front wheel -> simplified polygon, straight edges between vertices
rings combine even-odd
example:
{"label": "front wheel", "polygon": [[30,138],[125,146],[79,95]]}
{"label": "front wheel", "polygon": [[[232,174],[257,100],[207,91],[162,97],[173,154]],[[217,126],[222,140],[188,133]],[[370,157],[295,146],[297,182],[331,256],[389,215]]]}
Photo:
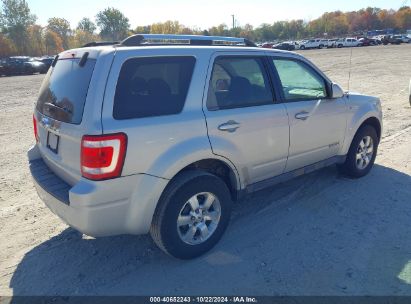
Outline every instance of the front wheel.
{"label": "front wheel", "polygon": [[364,176],[369,173],[374,163],[376,157],[379,140],[376,132],[374,128],[369,125],[365,125],[359,129],[352,142],[345,162],[338,166],[339,170],[344,174],[354,178],[358,178]]}
{"label": "front wheel", "polygon": [[172,256],[182,259],[189,259],[194,258],[203,254],[212,248],[221,238],[228,224],[230,218],[232,202],[230,192],[223,180],[216,176],[206,172],[193,170],[184,172],[173,179],[162,195],[154,215],[150,233],[156,244],[165,252]]}

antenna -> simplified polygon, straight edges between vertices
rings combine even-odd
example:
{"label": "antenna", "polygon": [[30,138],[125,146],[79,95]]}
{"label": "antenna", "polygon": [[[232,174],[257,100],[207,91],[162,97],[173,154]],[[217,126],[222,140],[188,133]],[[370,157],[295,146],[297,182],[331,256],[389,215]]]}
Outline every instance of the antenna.
{"label": "antenna", "polygon": [[[351,75],[352,61],[353,47],[351,47],[350,50],[350,55],[349,66],[348,81],[348,93],[350,90],[350,81]],[[348,95],[349,97],[349,94]]]}

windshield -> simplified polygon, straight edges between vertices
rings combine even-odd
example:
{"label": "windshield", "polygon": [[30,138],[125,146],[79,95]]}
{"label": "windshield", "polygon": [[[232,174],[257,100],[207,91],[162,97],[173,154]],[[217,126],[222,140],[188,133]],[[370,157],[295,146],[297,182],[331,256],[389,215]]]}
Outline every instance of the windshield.
{"label": "windshield", "polygon": [[79,66],[80,59],[68,59],[58,60],[54,68],[51,69],[44,80],[42,85],[36,107],[39,112],[54,119],[69,123],[80,124],[82,119],[84,106],[86,99],[89,85],[94,68],[96,60],[92,59],[88,59],[83,67]]}

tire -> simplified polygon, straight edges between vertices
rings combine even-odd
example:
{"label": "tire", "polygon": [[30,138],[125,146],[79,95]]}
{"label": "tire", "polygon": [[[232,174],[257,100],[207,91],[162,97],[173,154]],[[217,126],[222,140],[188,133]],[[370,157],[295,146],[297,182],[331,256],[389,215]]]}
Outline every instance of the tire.
{"label": "tire", "polygon": [[343,46],[344,45],[340,44],[336,47],[338,48],[342,48]]}
{"label": "tire", "polygon": [[301,46],[300,47],[301,50],[305,50],[305,46],[303,45]]}
{"label": "tire", "polygon": [[[372,126],[368,125],[364,125],[359,129],[354,137],[345,161],[344,163],[338,166],[339,171],[345,175],[354,178],[359,178],[364,176],[368,174],[372,167],[374,163],[377,153],[379,141],[376,131]],[[371,138],[371,144],[372,154],[370,154],[370,150],[367,144],[367,138]],[[364,147],[362,152],[359,150],[361,149],[360,144]]]}
{"label": "tire", "polygon": [[319,45],[319,49],[322,49],[324,46],[325,45]]}
{"label": "tire", "polygon": [[[154,215],[150,231],[151,236],[158,247],[171,256],[181,259],[191,259],[199,256],[210,250],[221,238],[229,222],[232,205],[232,201],[229,189],[222,179],[207,172],[196,170],[181,173],[173,179],[162,194]],[[204,205],[208,198],[210,198],[210,208],[206,209]],[[210,233],[204,236],[205,240],[201,232],[204,226],[208,227],[204,231]],[[196,204],[192,197],[196,197],[198,204],[196,208],[191,207]],[[181,219],[182,224],[178,227],[178,219]],[[194,209],[200,210],[196,213]]]}

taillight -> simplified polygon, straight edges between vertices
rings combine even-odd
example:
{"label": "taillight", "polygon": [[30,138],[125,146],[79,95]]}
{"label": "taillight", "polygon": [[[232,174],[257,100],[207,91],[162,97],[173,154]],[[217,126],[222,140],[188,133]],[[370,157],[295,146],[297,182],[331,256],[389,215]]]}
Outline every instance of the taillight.
{"label": "taillight", "polygon": [[33,125],[34,135],[37,143],[38,141],[39,143],[39,139],[37,125],[37,121],[34,114],[33,115]]}
{"label": "taillight", "polygon": [[81,146],[81,171],[83,177],[93,180],[101,180],[119,177],[123,168],[127,145],[127,136],[123,133],[116,133],[118,134],[100,135],[87,135],[83,136]]}

